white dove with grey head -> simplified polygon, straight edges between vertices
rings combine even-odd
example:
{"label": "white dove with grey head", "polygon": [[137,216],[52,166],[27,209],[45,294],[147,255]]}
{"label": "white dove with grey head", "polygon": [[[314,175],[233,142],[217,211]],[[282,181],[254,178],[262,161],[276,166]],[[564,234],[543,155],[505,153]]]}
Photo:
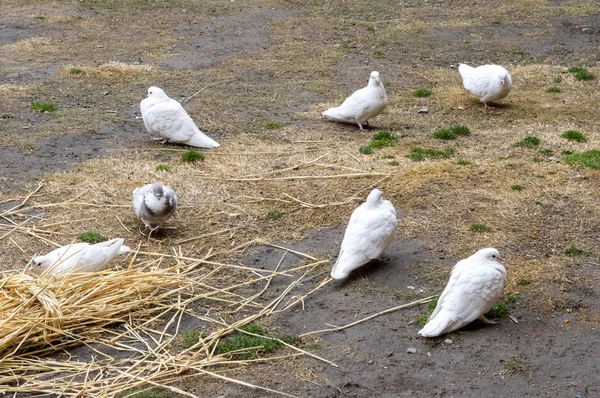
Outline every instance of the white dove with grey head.
{"label": "white dove with grey head", "polygon": [[486,323],[496,323],[487,319],[484,314],[491,310],[502,295],[507,273],[505,268],[500,262],[501,258],[497,249],[487,248],[478,251],[466,259],[460,261],[453,267],[448,284],[440,296],[436,307],[426,324],[418,333],[425,337],[435,337],[458,329],[477,319],[481,320]]}
{"label": "white dove with grey head", "polygon": [[146,229],[155,229],[161,226],[175,213],[177,205],[177,197],[174,190],[167,186],[159,183],[145,185],[133,191],[132,207],[135,214],[144,224]]}
{"label": "white dove with grey head", "polygon": [[161,140],[163,143],[168,142],[179,143],[195,147],[208,148],[215,148],[221,146],[201,131],[200,131],[194,122],[179,102],[170,98],[162,89],[153,86],[148,89],[148,97],[141,101],[140,108],[143,120],[147,130],[152,134],[157,134],[162,138],[153,138],[156,140]]}
{"label": "white dove with grey head", "polygon": [[382,198],[382,192],[378,189],[374,189],[368,196],[366,202],[360,205],[352,214],[345,232],[338,258],[331,272],[332,279],[341,279],[347,277],[351,271],[381,256],[392,241],[397,224],[397,214],[391,202]]}
{"label": "white dove with grey head", "polygon": [[356,91],[350,96],[338,107],[328,109],[321,114],[338,120],[357,123],[362,132],[364,123],[368,125],[368,120],[380,114],[385,108],[387,104],[387,96],[378,71],[371,72],[369,81],[367,86]]}
{"label": "white dove with grey head", "polygon": [[75,243],[61,247],[43,256],[34,257],[30,268],[31,272],[37,275],[61,276],[71,273],[80,273],[95,272],[104,270],[110,261],[119,255],[129,252],[130,248],[124,245],[124,238],[118,238],[91,245],[88,243]]}
{"label": "white dove with grey head", "polygon": [[510,74],[504,67],[497,65],[484,65],[474,68],[465,64],[460,64],[458,68],[460,74],[463,80],[463,86],[470,92],[484,103],[484,109],[492,109],[489,103],[506,97],[512,89],[512,80]]}

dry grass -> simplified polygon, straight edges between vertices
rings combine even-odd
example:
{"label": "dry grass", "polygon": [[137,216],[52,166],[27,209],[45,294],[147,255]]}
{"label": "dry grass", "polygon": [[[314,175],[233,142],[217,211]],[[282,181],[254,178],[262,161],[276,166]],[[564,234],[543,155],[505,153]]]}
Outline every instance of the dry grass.
{"label": "dry grass", "polygon": [[[67,26],[73,33],[62,38],[55,33],[17,41],[0,48],[0,61],[11,60],[3,72],[22,72],[54,65],[59,71],[46,80],[0,85],[0,106],[24,118],[0,120],[4,131],[0,144],[36,148],[41,137],[79,135],[88,131],[104,131],[117,136],[143,130],[143,124],[132,119],[148,86],[155,83],[181,102],[202,128],[220,134],[221,148],[205,152],[206,161],[193,165],[180,163],[182,147],[157,147],[140,139],[111,150],[105,157],[78,164],[72,171],[51,173],[18,213],[1,213],[0,246],[3,267],[21,269],[34,255],[71,242],[79,232],[93,229],[108,237],[125,237],[127,245],[140,248],[136,258],[87,282],[101,285],[131,277],[148,278],[148,294],[136,297],[140,310],[113,320],[130,328],[119,339],[136,359],[118,363],[109,373],[115,387],[142,385],[150,374],[158,374],[157,384],[165,384],[186,368],[202,372],[227,360],[207,353],[210,344],[258,313],[263,318],[278,310],[259,300],[274,292],[248,286],[257,275],[234,266],[249,243],[258,238],[275,243],[301,240],[308,230],[344,226],[353,209],[375,185],[404,213],[397,237],[419,237],[427,250],[442,250],[449,256],[462,259],[482,247],[495,246],[506,256],[509,275],[507,292],[519,291],[524,305],[545,314],[565,304],[565,291],[578,280],[572,271],[574,260],[563,254],[565,246],[596,247],[600,172],[563,164],[561,152],[597,149],[600,136],[597,130],[598,82],[578,82],[566,68],[591,58],[588,50],[558,58],[521,52],[522,43],[547,40],[559,17],[575,18],[595,13],[595,3],[571,1],[559,7],[541,1],[495,2],[493,18],[488,8],[461,4],[451,7],[428,3],[399,9],[396,3],[352,1],[317,5],[297,1],[287,18],[277,19],[260,31],[271,45],[232,50],[226,46],[204,56],[215,58],[210,67],[165,67],[162,62],[195,51],[182,46],[206,24],[217,23],[215,31],[246,35],[246,25],[221,28],[220,21],[255,10],[289,8],[289,3],[252,1],[243,6],[214,2],[202,7],[190,1],[178,1],[165,11],[155,1],[128,4],[129,18],[114,18],[124,11],[122,1],[82,2],[90,13],[70,24],[73,10],[65,3],[47,13],[49,30]],[[366,84],[371,70],[379,70],[388,85],[389,107],[371,123],[394,132],[399,143],[367,157],[358,152],[377,130],[360,134],[355,127],[322,120],[321,112]],[[190,292],[201,293],[192,304],[201,306],[221,300],[209,322],[213,335],[193,352],[176,353],[164,348],[177,334],[170,331],[140,351],[138,342],[156,339],[157,311],[168,309],[197,316],[180,303],[192,297]],[[181,206],[163,231],[149,239],[141,234],[130,206],[132,189],[157,180],[176,189]],[[481,103],[462,88],[458,72],[450,63],[503,63],[511,73],[515,87],[495,111],[483,112]],[[109,357],[92,363],[61,362],[54,371],[31,376],[45,364],[17,353],[13,364],[27,372],[27,383],[16,387],[20,392],[46,388],[45,378],[59,377],[65,391],[100,392],[93,375],[104,371]],[[51,306],[46,309],[34,298],[36,289],[51,292],[59,303],[91,290],[77,290],[72,282],[26,280],[12,293],[34,305],[41,320],[35,327],[37,349],[43,349],[59,328]],[[84,341],[116,346],[115,329],[105,324],[92,327],[93,335],[61,334],[54,346]],[[283,278],[299,289],[298,277],[307,282],[303,289],[317,288],[328,265],[305,258],[303,265],[315,266],[310,276],[298,269],[294,277],[263,272],[260,277]],[[405,157],[415,147],[443,149],[447,144],[456,150],[452,159],[414,162]],[[472,134],[449,144],[433,139],[432,132],[454,124],[468,125]],[[26,108],[31,101],[53,99],[59,111],[36,121]],[[441,287],[447,279],[447,270],[424,264],[413,265],[434,286]],[[10,16],[32,18],[43,13],[27,1],[9,1]],[[416,113],[423,103],[410,93],[423,86],[432,88],[426,115]],[[570,128],[585,132],[587,143],[568,142],[559,135]],[[498,38],[498,27],[512,28],[520,23],[532,27],[531,31]],[[539,148],[521,148],[513,145],[528,135],[540,138]],[[476,221],[489,225],[493,231],[479,234],[469,229]],[[181,289],[152,285],[163,277]],[[168,173],[155,170],[158,162],[175,166]],[[267,121],[281,122],[280,130],[265,129]],[[14,194],[20,202],[36,185]],[[551,150],[558,162],[551,162],[539,149]],[[226,318],[245,302],[240,318]],[[560,86],[560,94],[545,92],[552,83]],[[386,52],[385,60],[371,59],[374,51]],[[133,54],[144,61],[138,66],[126,60]],[[137,374],[130,369],[138,359],[143,366]],[[492,54],[472,51],[494,45]],[[511,190],[513,183],[526,187],[521,193]],[[130,17],[147,22],[131,27]],[[26,122],[34,126],[30,134],[23,134]],[[23,280],[18,272],[4,282]],[[468,167],[456,164],[458,158],[469,162]],[[240,288],[222,293],[225,288],[238,284]],[[589,71],[600,76],[593,61]],[[282,216],[267,217],[275,208]],[[65,375],[78,375],[71,382]]]}
{"label": "dry grass", "polygon": [[112,61],[108,63],[94,67],[74,65],[66,65],[62,67],[60,72],[62,77],[73,77],[79,75],[83,75],[93,81],[110,82],[110,83],[131,81],[142,78],[146,79],[154,74],[157,69],[151,65],[129,64]]}

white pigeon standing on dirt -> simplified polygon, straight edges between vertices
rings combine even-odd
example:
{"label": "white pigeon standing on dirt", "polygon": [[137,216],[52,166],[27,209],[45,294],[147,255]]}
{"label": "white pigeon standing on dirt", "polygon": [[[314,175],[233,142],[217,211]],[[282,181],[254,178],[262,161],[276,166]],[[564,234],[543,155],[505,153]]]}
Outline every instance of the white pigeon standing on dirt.
{"label": "white pigeon standing on dirt", "polygon": [[38,276],[49,270],[45,275],[55,276],[64,275],[70,273],[86,273],[100,271],[104,270],[110,261],[112,261],[117,255],[124,254],[130,251],[129,247],[125,246],[123,237],[110,240],[91,245],[88,243],[75,243],[58,248],[51,252],[43,256],[34,257],[30,271]]}
{"label": "white pigeon standing on dirt", "polygon": [[152,138],[157,141],[179,143],[195,147],[208,148],[215,148],[220,146],[217,142],[213,140],[200,131],[194,122],[179,102],[170,98],[162,89],[153,86],[148,89],[148,97],[141,101],[140,108],[144,123],[148,131],[152,134],[157,134],[161,138]]}
{"label": "white pigeon standing on dirt", "polygon": [[153,230],[161,226],[175,213],[177,205],[177,197],[173,189],[160,183],[155,183],[151,184],[147,184],[133,191],[132,205],[134,213],[144,223],[146,230]]}
{"label": "white pigeon standing on dirt", "polygon": [[460,261],[453,267],[449,281],[439,299],[435,309],[429,318],[427,324],[417,333],[425,337],[435,337],[458,329],[477,319],[489,324],[497,323],[487,319],[484,314],[490,311],[502,295],[507,273],[505,267],[498,261],[501,261],[498,250],[491,248],[486,248],[478,251],[466,259]]}
{"label": "white pigeon standing on dirt", "polygon": [[460,74],[463,80],[463,87],[481,100],[484,104],[484,109],[494,109],[489,103],[506,97],[512,89],[512,80],[510,74],[504,67],[497,65],[484,65],[474,68],[465,64],[460,64],[458,68]]}
{"label": "white pigeon standing on dirt", "polygon": [[362,132],[364,124],[368,125],[368,120],[380,114],[385,108],[387,104],[387,98],[386,93],[378,71],[371,72],[369,81],[367,86],[356,91],[350,96],[338,107],[328,109],[322,113],[325,116],[344,121],[357,123]]}
{"label": "white pigeon standing on dirt", "polygon": [[344,236],[338,258],[331,272],[331,278],[340,279],[347,277],[351,271],[381,256],[392,241],[397,224],[397,213],[390,201],[382,199],[382,192],[378,189],[374,189],[368,196],[366,202],[357,207],[352,214]]}

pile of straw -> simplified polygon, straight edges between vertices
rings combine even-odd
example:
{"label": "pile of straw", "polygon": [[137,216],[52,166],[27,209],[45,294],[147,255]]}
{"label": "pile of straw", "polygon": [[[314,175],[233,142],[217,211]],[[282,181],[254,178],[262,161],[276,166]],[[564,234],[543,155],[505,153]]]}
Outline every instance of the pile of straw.
{"label": "pile of straw", "polygon": [[[7,273],[0,284],[0,391],[14,393],[50,393],[65,396],[81,396],[110,397],[127,390],[160,386],[182,395],[194,396],[168,384],[173,381],[199,374],[203,374],[251,387],[289,395],[228,377],[213,369],[217,365],[239,366],[246,361],[230,360],[232,353],[214,355],[214,348],[220,339],[263,317],[285,311],[299,303],[330,280],[322,276],[319,266],[327,262],[296,252],[303,260],[303,264],[283,272],[262,270],[211,261],[206,259],[136,251],[127,269],[89,274],[71,274],[62,279],[40,279],[18,272]],[[209,333],[194,346],[184,350],[178,349],[177,338],[183,316],[192,316],[202,321]],[[76,345],[86,345],[92,354],[89,360],[82,361],[60,355]],[[275,278],[279,279],[277,297],[267,301],[262,298]],[[281,341],[293,351],[277,358],[307,355],[330,362]],[[303,283],[316,278],[323,280],[315,290],[301,291]],[[220,315],[220,311],[236,314],[227,322]],[[229,286],[225,283],[228,279],[237,281]],[[256,284],[265,285],[257,293]],[[258,242],[248,242],[247,247]],[[286,255],[288,250],[280,248]]]}

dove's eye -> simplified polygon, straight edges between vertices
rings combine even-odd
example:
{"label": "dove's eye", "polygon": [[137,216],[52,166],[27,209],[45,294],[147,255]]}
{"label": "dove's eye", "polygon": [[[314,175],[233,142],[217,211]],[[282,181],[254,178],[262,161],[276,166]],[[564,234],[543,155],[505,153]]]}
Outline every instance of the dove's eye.
{"label": "dove's eye", "polygon": [[492,255],[493,258],[496,258],[496,255]]}

